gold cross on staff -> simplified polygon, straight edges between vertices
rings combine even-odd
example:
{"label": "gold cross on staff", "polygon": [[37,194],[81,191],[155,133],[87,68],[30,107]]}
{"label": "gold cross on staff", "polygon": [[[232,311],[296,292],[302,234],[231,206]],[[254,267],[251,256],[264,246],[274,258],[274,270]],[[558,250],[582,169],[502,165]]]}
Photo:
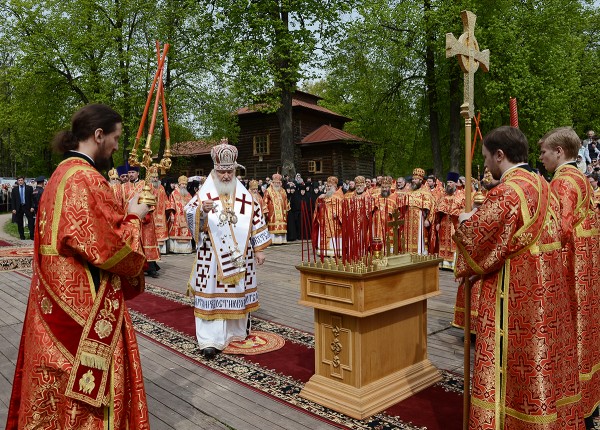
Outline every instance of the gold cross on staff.
{"label": "gold cross on staff", "polygon": [[477,16],[469,11],[462,11],[461,16],[463,23],[463,29],[464,33],[457,40],[452,33],[446,33],[446,58],[458,56],[459,63],[464,74],[464,102],[461,108],[461,114],[466,118],[472,118],[474,115],[474,74],[478,69],[480,65],[484,72],[488,72],[489,68],[489,50],[480,51],[478,43],[474,35],[474,30]]}

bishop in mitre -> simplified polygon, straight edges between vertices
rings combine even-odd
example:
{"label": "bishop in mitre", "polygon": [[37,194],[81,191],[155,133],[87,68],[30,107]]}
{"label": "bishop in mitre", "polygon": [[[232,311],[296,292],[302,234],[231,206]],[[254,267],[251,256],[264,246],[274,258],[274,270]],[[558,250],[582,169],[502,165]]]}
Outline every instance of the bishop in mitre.
{"label": "bishop in mitre", "polygon": [[228,144],[224,138],[220,144],[213,147],[211,151],[214,167],[203,186],[185,207],[187,221],[197,243],[197,258],[189,281],[195,297],[196,335],[204,358],[212,358],[232,342],[244,340],[250,329],[249,313],[259,308],[256,274],[256,265],[260,265],[266,260],[263,251],[272,241],[259,204],[235,176],[238,152],[236,147]]}

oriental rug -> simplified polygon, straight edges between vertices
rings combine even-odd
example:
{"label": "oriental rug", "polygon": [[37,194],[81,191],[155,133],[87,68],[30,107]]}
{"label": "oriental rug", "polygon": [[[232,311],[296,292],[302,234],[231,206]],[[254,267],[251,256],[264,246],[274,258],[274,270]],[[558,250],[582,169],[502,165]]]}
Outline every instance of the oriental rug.
{"label": "oriental rug", "polygon": [[33,247],[16,247],[12,247],[0,247],[0,271],[8,271],[31,268],[33,259]]}
{"label": "oriental rug", "polygon": [[385,411],[364,420],[355,419],[302,398],[299,394],[305,384],[314,373],[314,338],[311,334],[268,321],[252,317],[252,329],[259,332],[274,333],[285,339],[285,344],[280,349],[261,355],[238,355],[220,354],[212,360],[204,360],[196,343],[193,309],[191,299],[184,294],[146,284],[146,292],[127,303],[135,327],[139,334],[161,344],[201,366],[211,369],[256,391],[341,428],[360,429],[443,430],[458,430],[462,428],[462,377],[442,370],[442,381],[389,408]]}
{"label": "oriental rug", "polygon": [[269,332],[255,331],[253,329],[244,341],[235,341],[230,343],[223,351],[224,354],[254,355],[272,352],[282,348],[286,341],[280,336],[274,333]]}

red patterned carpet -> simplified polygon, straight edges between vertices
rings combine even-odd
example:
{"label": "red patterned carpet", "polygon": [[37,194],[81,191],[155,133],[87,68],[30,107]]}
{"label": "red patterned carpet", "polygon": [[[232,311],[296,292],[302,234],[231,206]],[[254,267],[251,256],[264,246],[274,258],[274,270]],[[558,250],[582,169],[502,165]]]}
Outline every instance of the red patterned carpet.
{"label": "red patterned carpet", "polygon": [[[195,326],[191,299],[182,294],[147,284],[147,292],[127,302],[137,332],[171,349],[176,353],[192,360],[199,365],[207,367],[262,393],[287,403],[292,407],[302,410],[341,428],[362,429],[402,429],[413,430],[425,428],[432,430],[457,430],[462,428],[462,377],[442,371],[443,381],[418,393],[407,399],[394,405],[384,412],[364,420],[356,420],[299,397],[299,391],[314,373],[314,338],[310,334],[256,318],[252,319],[252,331],[276,334],[285,339],[285,343],[280,349],[257,355],[237,355],[221,354],[215,359],[208,361],[201,357],[195,338]],[[240,372],[240,367],[247,369]]]}
{"label": "red patterned carpet", "polygon": [[7,271],[31,268],[33,255],[33,247],[15,247],[10,243],[10,247],[4,246],[0,246],[0,271]]}

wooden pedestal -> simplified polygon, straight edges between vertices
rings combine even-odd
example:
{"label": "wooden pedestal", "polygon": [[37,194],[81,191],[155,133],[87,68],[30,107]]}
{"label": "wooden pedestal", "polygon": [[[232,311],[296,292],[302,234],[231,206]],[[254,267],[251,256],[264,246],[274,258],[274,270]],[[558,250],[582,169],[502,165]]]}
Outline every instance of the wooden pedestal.
{"label": "wooden pedestal", "polygon": [[301,303],[315,308],[315,373],[299,394],[303,397],[352,417],[362,419],[377,413],[440,380],[440,374],[427,358],[427,299],[439,294],[438,266],[440,259],[414,256],[416,262],[363,274],[359,274],[302,266],[296,266],[301,273]]}

